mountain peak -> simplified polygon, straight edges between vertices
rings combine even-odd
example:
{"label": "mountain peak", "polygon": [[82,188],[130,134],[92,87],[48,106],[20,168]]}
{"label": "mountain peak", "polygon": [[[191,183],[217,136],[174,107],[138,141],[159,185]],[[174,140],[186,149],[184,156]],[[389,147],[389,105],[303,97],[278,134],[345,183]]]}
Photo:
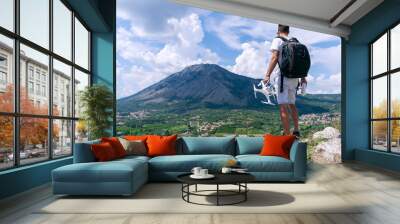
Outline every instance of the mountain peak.
{"label": "mountain peak", "polygon": [[227,71],[226,69],[216,64],[213,64],[206,63],[202,64],[196,64],[185,67],[181,72],[199,72],[208,71],[206,72],[215,71],[223,71],[221,70]]}

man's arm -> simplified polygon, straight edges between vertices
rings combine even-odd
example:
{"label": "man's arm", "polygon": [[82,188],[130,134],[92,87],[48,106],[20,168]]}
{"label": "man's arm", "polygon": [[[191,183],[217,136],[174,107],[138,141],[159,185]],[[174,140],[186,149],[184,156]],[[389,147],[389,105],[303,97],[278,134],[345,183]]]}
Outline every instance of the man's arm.
{"label": "man's arm", "polygon": [[279,51],[275,50],[273,50],[271,55],[269,63],[268,68],[263,81],[266,83],[268,83],[270,79],[271,74],[273,71],[278,62],[278,57]]}

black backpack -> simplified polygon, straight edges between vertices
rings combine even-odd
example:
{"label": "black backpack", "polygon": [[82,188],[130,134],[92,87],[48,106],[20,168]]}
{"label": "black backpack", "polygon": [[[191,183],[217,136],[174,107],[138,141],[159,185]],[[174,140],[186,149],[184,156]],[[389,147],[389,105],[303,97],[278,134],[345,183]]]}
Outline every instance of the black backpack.
{"label": "black backpack", "polygon": [[306,46],[302,44],[295,38],[290,38],[288,41],[286,38],[278,36],[284,43],[282,45],[280,49],[278,63],[280,70],[282,76],[280,86],[280,92],[284,91],[283,90],[283,77],[292,78],[303,78],[307,76],[311,63],[309,52]]}

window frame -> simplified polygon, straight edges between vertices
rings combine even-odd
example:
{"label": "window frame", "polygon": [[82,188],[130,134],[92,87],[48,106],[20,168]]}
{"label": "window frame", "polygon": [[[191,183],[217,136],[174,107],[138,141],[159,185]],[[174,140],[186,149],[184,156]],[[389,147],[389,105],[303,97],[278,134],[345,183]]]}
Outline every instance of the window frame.
{"label": "window frame", "polygon": [[[384,152],[394,154],[400,154],[400,152],[396,152],[392,151],[392,138],[391,134],[392,128],[392,121],[400,121],[400,117],[392,117],[392,110],[391,106],[392,102],[391,95],[392,88],[391,83],[392,75],[394,75],[400,71],[400,67],[395,68],[391,69],[391,30],[397,26],[400,25],[400,21],[397,21],[386,29],[368,44],[369,50],[369,113],[369,149],[375,151]],[[374,80],[382,77],[386,77],[387,95],[387,103],[386,107],[387,112],[385,118],[373,118],[373,82]],[[387,36],[387,53],[387,64],[386,71],[379,74],[373,75],[373,44],[386,34]],[[374,148],[373,123],[377,121],[386,121],[387,129],[386,150],[381,150]]]}
{"label": "window frame", "polygon": [[[13,112],[0,112],[0,116],[10,116],[13,120],[13,166],[10,167],[0,168],[0,172],[6,170],[14,169],[20,167],[27,166],[56,159],[56,160],[72,156],[74,151],[75,135],[75,123],[80,119],[75,114],[75,108],[71,107],[71,116],[59,116],[53,115],[53,59],[57,60],[67,65],[71,66],[71,83],[75,83],[75,68],[89,76],[89,81],[88,86],[92,86],[92,77],[91,68],[92,62],[91,51],[92,47],[91,43],[92,31],[75,10],[64,0],[59,0],[67,9],[71,11],[71,16],[70,20],[72,29],[70,34],[71,36],[71,58],[68,59],[54,52],[53,37],[53,23],[54,19],[53,15],[53,0],[48,0],[49,4],[49,50],[20,35],[20,0],[14,0],[13,3],[14,16],[13,21],[14,30],[12,31],[0,26],[0,35],[7,37],[12,39],[14,45],[12,59],[13,63],[11,69],[14,81],[14,99]],[[49,60],[48,67],[48,84],[46,89],[47,93],[49,110],[46,115],[20,113],[20,106],[20,45],[22,44],[48,56]],[[47,142],[49,143],[46,150],[48,150],[48,157],[40,161],[31,163],[21,164],[20,157],[20,119],[25,117],[30,118],[43,118],[47,119],[48,125],[48,131]],[[58,156],[54,158],[53,141],[53,121],[62,120],[71,121],[71,153],[67,155]],[[81,23],[88,32],[89,36],[88,43],[88,56],[89,66],[87,70],[75,63],[75,18]],[[75,102],[75,89],[73,84],[70,90],[72,94],[72,106]],[[34,80],[36,80],[36,70],[33,70]],[[27,80],[30,80],[30,74],[26,73]]]}

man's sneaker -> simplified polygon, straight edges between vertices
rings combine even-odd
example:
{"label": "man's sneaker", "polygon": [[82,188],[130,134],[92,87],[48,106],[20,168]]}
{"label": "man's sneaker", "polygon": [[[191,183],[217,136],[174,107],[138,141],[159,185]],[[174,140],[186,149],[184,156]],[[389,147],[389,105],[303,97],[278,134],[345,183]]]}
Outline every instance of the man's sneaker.
{"label": "man's sneaker", "polygon": [[293,131],[293,133],[292,134],[298,138],[300,138],[300,132],[298,131]]}

